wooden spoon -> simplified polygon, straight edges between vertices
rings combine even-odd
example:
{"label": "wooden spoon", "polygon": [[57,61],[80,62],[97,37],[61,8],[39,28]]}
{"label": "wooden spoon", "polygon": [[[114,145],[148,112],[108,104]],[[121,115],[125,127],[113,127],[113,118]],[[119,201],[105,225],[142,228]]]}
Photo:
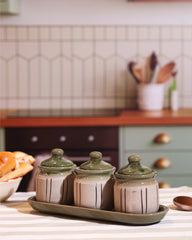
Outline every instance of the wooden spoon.
{"label": "wooden spoon", "polygon": [[134,67],[136,63],[134,62],[130,62],[127,67],[134,79],[135,79],[137,83],[141,83],[140,82],[138,78],[133,71],[133,67]]}
{"label": "wooden spoon", "polygon": [[162,67],[159,72],[157,77],[157,81],[156,82],[160,84],[166,82],[171,76],[175,66],[175,63],[173,62],[169,62],[169,63]]}
{"label": "wooden spoon", "polygon": [[174,198],[173,201],[173,202],[179,209],[187,211],[192,211],[192,198],[187,196],[178,196]]}

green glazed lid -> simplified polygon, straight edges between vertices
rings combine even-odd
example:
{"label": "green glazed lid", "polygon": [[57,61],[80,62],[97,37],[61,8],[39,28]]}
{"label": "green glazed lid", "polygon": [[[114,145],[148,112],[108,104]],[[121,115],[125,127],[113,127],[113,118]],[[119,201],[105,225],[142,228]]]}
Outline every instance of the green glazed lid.
{"label": "green glazed lid", "polygon": [[115,174],[117,178],[121,178],[126,179],[130,178],[131,179],[140,179],[151,178],[155,176],[156,175],[156,171],[153,170],[145,166],[144,166],[140,163],[141,159],[140,156],[136,155],[132,155],[128,157],[128,161],[129,163],[125,166],[118,170]]}
{"label": "green glazed lid", "polygon": [[110,174],[114,172],[116,168],[114,167],[110,164],[102,160],[102,153],[100,152],[94,151],[89,154],[90,158],[90,160],[80,165],[80,167],[77,167],[75,170],[76,173],[79,174],[108,174],[106,173]]}
{"label": "green glazed lid", "polygon": [[73,168],[76,166],[73,162],[63,157],[64,151],[62,149],[56,148],[52,150],[52,154],[51,158],[48,159],[41,162],[41,165],[39,167],[42,172],[60,172],[72,169]]}

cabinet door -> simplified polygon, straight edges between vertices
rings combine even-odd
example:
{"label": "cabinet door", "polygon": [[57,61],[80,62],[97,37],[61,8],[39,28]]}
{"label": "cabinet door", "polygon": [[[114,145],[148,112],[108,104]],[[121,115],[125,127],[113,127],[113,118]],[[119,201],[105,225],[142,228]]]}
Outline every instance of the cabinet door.
{"label": "cabinet door", "polygon": [[[121,137],[121,145],[120,147],[124,150],[138,150],[157,151],[164,150],[162,151],[169,150],[177,150],[175,151],[182,150],[192,150],[192,127],[190,126],[153,126],[147,127],[141,126],[133,127],[121,127],[120,131]],[[154,141],[156,137],[161,134],[165,134],[171,137],[171,142],[162,144],[161,143],[157,143]]]}

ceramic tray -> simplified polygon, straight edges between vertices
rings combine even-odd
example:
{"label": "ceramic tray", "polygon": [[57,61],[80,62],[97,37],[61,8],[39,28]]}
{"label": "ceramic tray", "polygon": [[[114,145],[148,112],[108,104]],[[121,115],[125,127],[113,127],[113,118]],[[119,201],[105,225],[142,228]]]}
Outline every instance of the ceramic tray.
{"label": "ceramic tray", "polygon": [[147,225],[157,223],[161,221],[168,211],[168,207],[164,206],[165,205],[160,205],[157,213],[147,214],[135,214],[125,213],[113,211],[99,210],[88,208],[66,205],[57,204],[42,202],[37,201],[35,197],[30,197],[28,200],[29,204],[35,209],[41,212],[51,213],[56,214],[65,215],[83,218],[88,219],[102,220],[103,221],[114,222],[132,225]]}

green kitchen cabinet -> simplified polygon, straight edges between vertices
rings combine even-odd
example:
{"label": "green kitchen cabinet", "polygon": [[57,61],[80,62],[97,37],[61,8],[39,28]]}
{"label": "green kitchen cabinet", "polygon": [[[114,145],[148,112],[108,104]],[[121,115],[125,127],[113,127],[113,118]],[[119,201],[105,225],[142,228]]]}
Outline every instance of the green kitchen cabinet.
{"label": "green kitchen cabinet", "polygon": [[[141,156],[143,165],[150,167],[157,170],[157,179],[159,182],[164,182],[168,183],[172,187],[176,187],[185,185],[192,186],[192,126],[127,126],[125,127],[120,127],[119,140],[119,166],[121,167],[127,164],[127,159],[129,155],[133,154],[137,154]],[[153,140],[161,133],[168,135],[172,141],[168,143],[157,143]],[[155,163],[161,158],[166,159],[171,163],[172,166],[159,168],[155,167]]]}
{"label": "green kitchen cabinet", "polygon": [[0,128],[0,151],[4,151],[5,149],[5,135],[4,128]]}

